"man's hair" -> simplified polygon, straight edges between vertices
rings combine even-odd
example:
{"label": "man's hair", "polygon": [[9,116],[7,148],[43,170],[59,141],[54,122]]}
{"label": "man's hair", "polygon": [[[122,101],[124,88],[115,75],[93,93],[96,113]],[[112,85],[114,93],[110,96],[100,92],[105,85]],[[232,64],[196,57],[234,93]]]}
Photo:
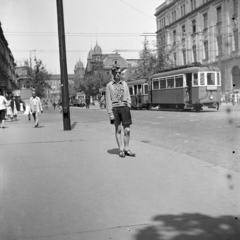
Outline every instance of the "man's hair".
{"label": "man's hair", "polygon": [[111,69],[112,74],[115,75],[117,71],[120,71],[118,70],[122,71],[121,70],[120,67],[115,66],[117,65],[113,65]]}
{"label": "man's hair", "polygon": [[2,95],[3,94],[1,88],[0,91],[0,95]]}

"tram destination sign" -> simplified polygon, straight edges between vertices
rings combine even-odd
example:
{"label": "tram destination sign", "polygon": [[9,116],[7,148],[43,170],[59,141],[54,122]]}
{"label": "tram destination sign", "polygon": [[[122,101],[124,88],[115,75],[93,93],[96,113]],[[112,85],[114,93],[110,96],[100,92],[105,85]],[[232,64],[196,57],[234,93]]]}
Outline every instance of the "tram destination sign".
{"label": "tram destination sign", "polygon": [[217,90],[217,86],[207,86],[207,90]]}

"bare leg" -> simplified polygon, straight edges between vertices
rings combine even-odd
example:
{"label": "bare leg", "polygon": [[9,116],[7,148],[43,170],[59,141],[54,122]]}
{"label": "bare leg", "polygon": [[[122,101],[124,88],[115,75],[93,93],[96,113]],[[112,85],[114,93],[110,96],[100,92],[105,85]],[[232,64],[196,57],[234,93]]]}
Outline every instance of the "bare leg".
{"label": "bare leg", "polygon": [[5,127],[4,126],[5,120],[2,120],[1,123],[1,128]]}
{"label": "bare leg", "polygon": [[129,149],[130,135],[130,125],[125,125],[124,127],[123,125],[124,131],[124,147],[125,151],[128,151]]}
{"label": "bare leg", "polygon": [[115,125],[115,135],[118,146],[120,151],[123,151],[123,145],[121,133],[122,127],[120,123],[119,125]]}

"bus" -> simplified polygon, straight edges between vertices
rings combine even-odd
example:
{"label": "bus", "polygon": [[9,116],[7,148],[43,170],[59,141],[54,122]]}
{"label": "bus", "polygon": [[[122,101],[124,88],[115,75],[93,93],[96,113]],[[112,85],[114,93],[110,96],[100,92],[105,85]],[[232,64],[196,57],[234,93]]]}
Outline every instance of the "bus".
{"label": "bus", "polygon": [[204,107],[219,109],[219,105],[221,101],[221,71],[217,68],[202,66],[184,66],[179,69],[174,69],[154,74],[150,77],[149,86],[149,93],[148,97],[152,107],[156,107],[157,106],[161,109],[180,109],[200,111]]}

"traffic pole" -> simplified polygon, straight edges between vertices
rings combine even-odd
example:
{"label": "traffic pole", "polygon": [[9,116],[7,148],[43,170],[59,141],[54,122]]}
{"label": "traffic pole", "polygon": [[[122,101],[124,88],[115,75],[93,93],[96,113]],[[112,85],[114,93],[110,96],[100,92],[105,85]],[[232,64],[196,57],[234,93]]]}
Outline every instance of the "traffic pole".
{"label": "traffic pole", "polygon": [[62,101],[62,105],[63,123],[64,131],[69,130],[71,130],[70,112],[69,103],[68,79],[67,67],[66,52],[65,40],[64,19],[63,8],[63,4],[62,0],[56,0],[57,4],[57,8],[58,28],[59,45],[60,63],[61,81]]}

